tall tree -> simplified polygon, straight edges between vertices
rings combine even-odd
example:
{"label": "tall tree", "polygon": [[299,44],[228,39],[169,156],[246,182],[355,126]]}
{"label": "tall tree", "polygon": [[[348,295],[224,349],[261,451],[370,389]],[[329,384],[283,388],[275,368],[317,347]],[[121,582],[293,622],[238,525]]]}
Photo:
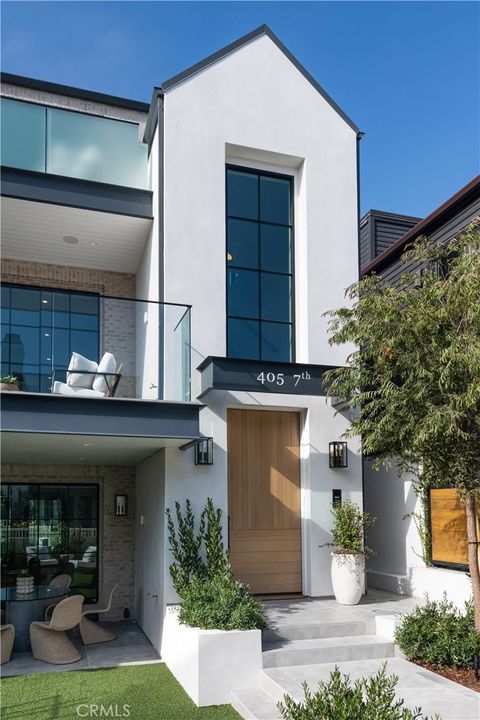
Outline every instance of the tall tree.
{"label": "tall tree", "polygon": [[466,507],[469,572],[472,580],[476,627],[480,632],[480,583],[478,526],[476,516],[480,489],[480,220],[476,220],[464,233],[444,247],[421,238],[403,255],[403,260],[423,269],[421,274],[405,272],[393,286],[374,273],[348,288],[349,307],[330,311],[330,344],[353,343],[356,348],[348,358],[346,366],[329,372],[326,378],[329,395],[339,397],[357,412],[346,436],[361,436],[364,454],[373,458],[376,467],[397,462],[400,471],[414,472],[426,488],[453,484]]}

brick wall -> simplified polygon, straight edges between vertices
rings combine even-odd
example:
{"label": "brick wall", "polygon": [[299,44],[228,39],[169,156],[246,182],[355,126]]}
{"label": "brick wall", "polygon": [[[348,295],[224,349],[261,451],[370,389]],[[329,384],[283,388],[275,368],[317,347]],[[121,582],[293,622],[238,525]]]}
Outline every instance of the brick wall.
{"label": "brick wall", "polygon": [[[124,466],[102,466],[2,464],[2,482],[43,483],[60,483],[71,484],[75,483],[98,484],[100,512],[99,523],[99,588],[104,583],[113,579],[117,580],[119,585],[113,598],[112,610],[103,618],[113,620],[122,619],[125,606],[129,608],[131,616],[135,617],[135,571],[134,567],[135,547],[135,468]],[[114,517],[114,494],[128,494],[128,517]]]}
{"label": "brick wall", "polygon": [[[135,274],[131,274],[40,263],[6,259],[2,261],[1,281],[4,282],[70,290],[93,292],[102,295],[126,298],[135,298],[136,291],[135,287],[136,279]],[[136,359],[136,332],[135,303],[118,301],[108,299],[102,302],[100,344],[101,352],[108,351],[113,353],[118,361],[123,363],[122,377],[116,395],[118,397],[135,397]]]}
{"label": "brick wall", "polygon": [[7,282],[42,286],[43,287],[92,292],[120,297],[135,298],[135,274],[121,273],[94,269],[76,268],[76,267],[8,259],[2,259],[1,278],[2,282]]}

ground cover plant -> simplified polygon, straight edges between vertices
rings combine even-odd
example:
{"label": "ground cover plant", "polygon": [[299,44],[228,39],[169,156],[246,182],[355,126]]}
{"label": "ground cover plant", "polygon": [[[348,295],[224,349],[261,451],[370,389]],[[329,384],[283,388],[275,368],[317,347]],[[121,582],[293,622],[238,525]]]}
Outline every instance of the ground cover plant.
{"label": "ground cover plant", "polygon": [[81,717],[127,718],[131,720],[241,720],[239,716],[230,705],[197,708],[164,664],[160,663],[149,665],[122,667],[107,669],[46,673],[2,679],[2,720],[51,720],[57,718],[64,720],[77,720]]}
{"label": "ground cover plant", "polygon": [[419,660],[436,667],[448,666],[468,668],[472,668],[475,654],[480,653],[480,636],[475,627],[474,612],[472,603],[467,603],[464,612],[460,612],[445,596],[441,601],[431,601],[427,599],[425,606],[418,606],[410,613],[404,616],[401,623],[394,634],[396,642],[409,660]]}
{"label": "ground cover plant", "polygon": [[[348,675],[342,675],[337,667],[330,675],[329,681],[319,682],[318,689],[314,692],[309,690],[307,683],[303,683],[304,697],[299,703],[286,695],[278,707],[284,720],[428,720],[419,707],[413,710],[404,707],[404,701],[395,698],[395,688],[398,682],[398,677],[394,675],[387,676],[385,663],[378,673],[368,678],[360,678],[352,684]],[[437,714],[436,720],[441,720]]]}
{"label": "ground cover plant", "polygon": [[231,572],[223,575],[216,575],[212,579],[202,580],[193,578],[189,585],[183,590],[182,603],[179,613],[179,623],[204,629],[234,630],[265,629],[267,625],[259,602],[242,586],[232,577]]}

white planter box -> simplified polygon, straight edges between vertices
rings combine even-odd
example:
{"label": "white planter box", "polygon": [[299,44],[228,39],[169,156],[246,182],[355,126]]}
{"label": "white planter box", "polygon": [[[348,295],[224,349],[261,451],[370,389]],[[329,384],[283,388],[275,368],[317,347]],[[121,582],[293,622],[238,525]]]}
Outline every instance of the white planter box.
{"label": "white planter box", "polygon": [[257,684],[262,667],[261,630],[238,630],[228,631],[191,628],[180,624],[178,620],[178,606],[167,606],[163,630],[161,656],[170,670],[197,706],[204,706],[230,703],[230,693],[232,688]]}

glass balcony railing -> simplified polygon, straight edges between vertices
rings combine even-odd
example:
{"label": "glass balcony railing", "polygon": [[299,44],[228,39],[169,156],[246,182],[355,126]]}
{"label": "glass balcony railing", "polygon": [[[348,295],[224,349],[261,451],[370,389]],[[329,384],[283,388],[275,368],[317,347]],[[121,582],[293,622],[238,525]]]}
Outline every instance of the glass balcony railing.
{"label": "glass balcony railing", "polygon": [[139,124],[70,111],[7,98],[1,98],[1,164],[5,166],[142,189],[146,189],[148,180],[147,167],[147,146],[139,140]]}
{"label": "glass balcony railing", "polygon": [[[190,399],[190,306],[27,287],[3,284],[2,289],[2,316],[1,339],[2,359],[1,374],[15,376],[19,390],[77,396],[156,399],[185,401]],[[76,353],[94,365],[80,359],[75,372],[69,372]]]}

